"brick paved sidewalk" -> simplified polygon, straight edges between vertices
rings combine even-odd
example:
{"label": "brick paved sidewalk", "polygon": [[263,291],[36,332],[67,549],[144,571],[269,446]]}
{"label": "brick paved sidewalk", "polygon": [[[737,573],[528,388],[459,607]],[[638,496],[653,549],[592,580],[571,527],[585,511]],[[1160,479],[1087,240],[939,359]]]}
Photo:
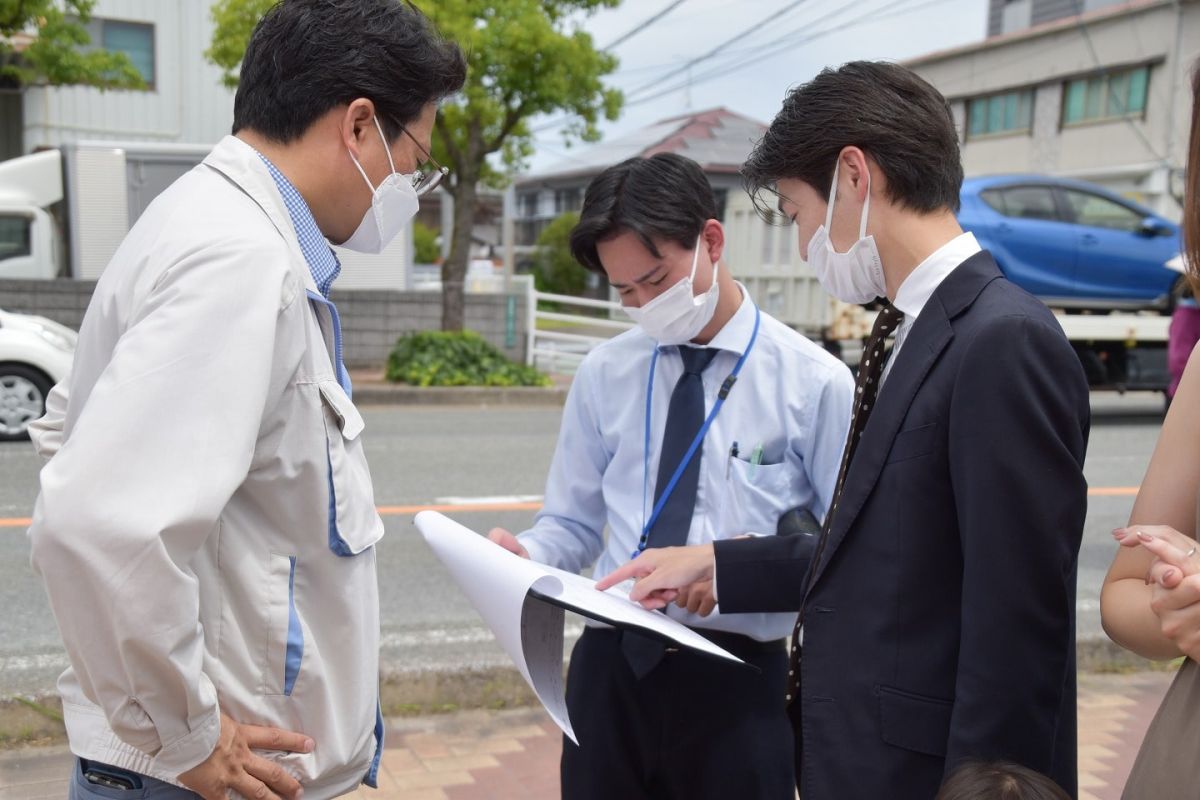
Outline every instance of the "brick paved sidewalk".
{"label": "brick paved sidewalk", "polygon": [[[380,791],[362,789],[350,797],[361,800],[554,800],[559,796],[557,767],[562,736],[540,708],[497,712],[471,711],[442,716],[391,720],[380,778]],[[1146,672],[1123,675],[1081,675],[1079,698],[1079,763],[1081,800],[1117,800],[1145,730],[1172,676],[1164,672]],[[61,800],[65,795],[65,779],[71,758],[63,747],[0,751],[0,800]]]}

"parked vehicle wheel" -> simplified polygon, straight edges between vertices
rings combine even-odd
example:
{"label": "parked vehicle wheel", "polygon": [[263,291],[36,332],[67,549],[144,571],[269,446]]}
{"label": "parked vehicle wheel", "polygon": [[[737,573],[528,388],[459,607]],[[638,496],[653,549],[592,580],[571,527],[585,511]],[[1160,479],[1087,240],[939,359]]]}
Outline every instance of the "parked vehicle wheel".
{"label": "parked vehicle wheel", "polygon": [[45,414],[46,399],[52,387],[51,381],[41,372],[26,365],[14,363],[2,363],[0,367],[0,441],[13,441],[27,438],[29,425]]}

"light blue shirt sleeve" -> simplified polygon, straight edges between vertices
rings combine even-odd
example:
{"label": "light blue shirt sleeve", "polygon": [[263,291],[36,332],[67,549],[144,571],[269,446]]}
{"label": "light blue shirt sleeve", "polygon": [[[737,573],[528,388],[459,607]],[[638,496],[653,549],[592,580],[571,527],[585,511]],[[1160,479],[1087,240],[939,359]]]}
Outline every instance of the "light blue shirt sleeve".
{"label": "light blue shirt sleeve", "polygon": [[597,409],[593,374],[589,360],[585,359],[574,379],[565,404],[560,432],[546,485],[543,507],[536,516],[533,527],[518,537],[532,560],[576,573],[592,565],[604,550],[604,532],[607,516],[603,485],[605,471],[611,459],[596,414]]}
{"label": "light blue shirt sleeve", "polygon": [[841,462],[849,430],[854,402],[855,382],[848,368],[842,365],[832,370],[815,395],[811,405],[812,415],[805,427],[808,435],[804,437],[802,453],[804,469],[815,494],[816,502],[811,510],[817,518],[823,520],[832,503]]}

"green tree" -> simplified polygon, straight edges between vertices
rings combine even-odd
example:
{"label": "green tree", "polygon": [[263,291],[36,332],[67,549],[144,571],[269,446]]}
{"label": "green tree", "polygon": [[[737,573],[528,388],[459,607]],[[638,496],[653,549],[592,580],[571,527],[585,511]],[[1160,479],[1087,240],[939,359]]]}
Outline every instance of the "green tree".
{"label": "green tree", "polygon": [[[424,4],[423,10],[444,35],[460,44],[468,59],[470,73],[462,94],[445,102],[438,116],[434,145],[435,157],[453,170],[444,186],[455,202],[454,226],[449,256],[442,266],[444,330],[461,330],[464,317],[464,286],[479,185],[503,187],[533,151],[533,135],[528,122],[537,115],[564,115],[564,144],[573,140],[594,141],[599,138],[598,121],[617,118],[623,99],[620,92],[605,86],[602,79],[616,70],[617,58],[596,48],[590,35],[578,27],[579,17],[619,5],[621,0],[441,0]],[[225,71],[224,82],[236,86],[236,72],[255,23],[272,4],[271,0],[217,0],[212,12],[216,26],[208,57]]]}
{"label": "green tree", "polygon": [[229,88],[237,88],[239,68],[251,35],[258,22],[272,6],[276,4],[277,0],[217,0],[213,5],[211,11],[214,27],[212,42],[205,54],[209,61],[222,69],[222,82]]}
{"label": "green tree", "polygon": [[437,233],[431,228],[419,222],[413,221],[413,230],[414,258],[417,263],[424,264],[434,264],[440,259],[441,251],[437,239]]}
{"label": "green tree", "polygon": [[578,28],[578,16],[619,5],[617,0],[442,0],[424,9],[442,33],[462,46],[469,63],[468,81],[461,94],[445,103],[437,119],[436,156],[453,170],[447,188],[455,203],[453,234],[449,256],[442,267],[443,299],[442,328],[455,331],[463,326],[463,281],[467,267],[478,185],[502,187],[533,151],[533,137],[528,121],[537,115],[565,114],[567,139],[598,140],[600,118],[616,119],[623,101],[621,93],[604,85],[603,78],[616,70],[617,58],[598,49],[589,34]]}
{"label": "green tree", "polygon": [[105,89],[143,89],[146,84],[126,54],[89,47],[91,40],[84,26],[89,21],[96,0],[0,0],[0,82],[19,86],[42,85],[87,85]]}
{"label": "green tree", "polygon": [[587,271],[575,259],[570,251],[569,240],[571,231],[579,221],[579,213],[567,212],[552,221],[538,237],[533,270],[536,285],[539,291],[576,296],[581,295],[586,287]]}

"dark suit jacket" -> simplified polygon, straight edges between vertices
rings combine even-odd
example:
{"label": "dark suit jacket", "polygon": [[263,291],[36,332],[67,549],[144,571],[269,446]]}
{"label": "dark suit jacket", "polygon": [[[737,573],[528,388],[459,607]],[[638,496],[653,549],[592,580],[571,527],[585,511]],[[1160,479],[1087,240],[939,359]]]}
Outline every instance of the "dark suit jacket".
{"label": "dark suit jacket", "polygon": [[1078,359],[1047,307],[1004,278],[986,251],[967,260],[946,278],[923,309],[896,357],[854,456],[825,550],[809,576],[811,549],[795,539],[774,537],[718,542],[716,575],[722,613],[806,609],[800,691],[801,783],[803,800],[932,799],[945,775],[965,759],[1009,759],[1049,775],[1073,796],[1076,791],[1075,607],[1077,558],[1085,516],[1086,484],[1082,472],[1090,419],[1088,388]]}

